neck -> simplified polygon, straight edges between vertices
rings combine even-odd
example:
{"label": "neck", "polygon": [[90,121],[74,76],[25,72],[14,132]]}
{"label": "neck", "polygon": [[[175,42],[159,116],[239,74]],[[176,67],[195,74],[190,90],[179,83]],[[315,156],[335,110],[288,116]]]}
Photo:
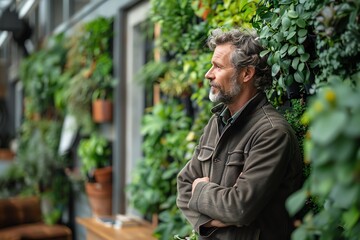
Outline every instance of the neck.
{"label": "neck", "polygon": [[243,91],[241,91],[237,99],[232,103],[227,105],[228,108],[231,114],[232,115],[233,115],[238,111],[251,99],[257,94],[257,90],[254,88],[250,88],[252,89],[243,89]]}

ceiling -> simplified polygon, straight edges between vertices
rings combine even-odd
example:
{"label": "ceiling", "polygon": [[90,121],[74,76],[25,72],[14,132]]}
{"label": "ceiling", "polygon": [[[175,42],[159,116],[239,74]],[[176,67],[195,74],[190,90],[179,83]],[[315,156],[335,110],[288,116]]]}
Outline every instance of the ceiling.
{"label": "ceiling", "polygon": [[0,16],[4,10],[14,1],[12,0],[0,0]]}

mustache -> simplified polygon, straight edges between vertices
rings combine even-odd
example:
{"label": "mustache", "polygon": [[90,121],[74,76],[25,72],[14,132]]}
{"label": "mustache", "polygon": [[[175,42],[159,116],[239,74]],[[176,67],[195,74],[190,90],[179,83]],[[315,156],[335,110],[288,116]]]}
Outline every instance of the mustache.
{"label": "mustache", "polygon": [[210,83],[210,87],[216,88],[219,89],[221,88],[221,86],[215,83]]}

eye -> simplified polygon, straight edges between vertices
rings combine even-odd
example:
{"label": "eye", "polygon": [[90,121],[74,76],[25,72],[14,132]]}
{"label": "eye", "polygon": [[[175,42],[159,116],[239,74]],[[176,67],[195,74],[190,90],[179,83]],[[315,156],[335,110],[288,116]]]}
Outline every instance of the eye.
{"label": "eye", "polygon": [[221,68],[219,65],[215,64],[214,63],[214,68],[218,69],[222,69]]}

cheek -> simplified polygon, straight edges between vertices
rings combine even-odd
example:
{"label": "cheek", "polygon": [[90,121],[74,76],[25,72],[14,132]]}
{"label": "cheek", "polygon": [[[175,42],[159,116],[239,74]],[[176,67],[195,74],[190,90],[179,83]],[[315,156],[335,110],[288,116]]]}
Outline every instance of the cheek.
{"label": "cheek", "polygon": [[228,72],[223,72],[225,73],[219,74],[217,80],[218,78],[218,83],[224,88],[228,88],[231,84],[232,86],[232,74]]}

